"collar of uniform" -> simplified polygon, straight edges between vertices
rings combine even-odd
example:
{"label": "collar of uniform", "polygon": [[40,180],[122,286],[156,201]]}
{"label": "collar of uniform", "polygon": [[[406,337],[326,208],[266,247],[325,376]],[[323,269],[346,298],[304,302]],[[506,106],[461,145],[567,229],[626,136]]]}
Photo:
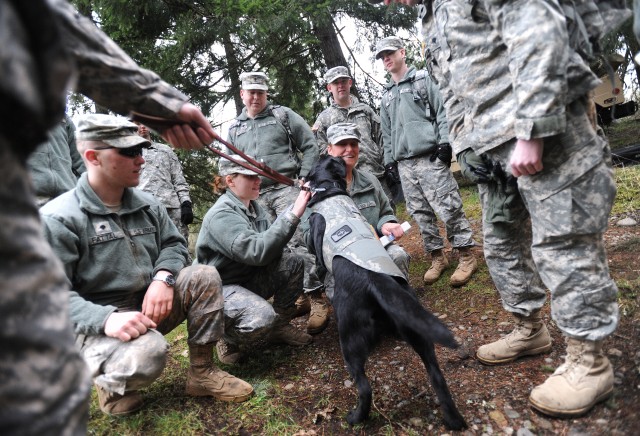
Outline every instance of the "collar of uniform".
{"label": "collar of uniform", "polygon": [[[85,171],[79,179],[76,190],[78,198],[78,202],[81,209],[90,213],[97,215],[108,215],[112,213],[106,207],[90,185],[88,181],[87,173]],[[149,203],[145,202],[143,198],[138,193],[142,192],[131,188],[125,188],[122,200],[122,208],[117,214],[124,214],[131,213],[149,207]]]}

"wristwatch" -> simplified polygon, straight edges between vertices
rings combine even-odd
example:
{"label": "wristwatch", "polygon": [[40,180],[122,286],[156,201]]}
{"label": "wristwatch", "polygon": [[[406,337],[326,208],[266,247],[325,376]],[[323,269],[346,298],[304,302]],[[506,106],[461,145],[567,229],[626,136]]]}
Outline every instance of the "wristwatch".
{"label": "wristwatch", "polygon": [[176,282],[175,278],[172,274],[168,274],[167,276],[161,278],[159,277],[153,277],[154,282],[155,281],[160,281],[164,282],[167,286],[171,287],[175,286]]}

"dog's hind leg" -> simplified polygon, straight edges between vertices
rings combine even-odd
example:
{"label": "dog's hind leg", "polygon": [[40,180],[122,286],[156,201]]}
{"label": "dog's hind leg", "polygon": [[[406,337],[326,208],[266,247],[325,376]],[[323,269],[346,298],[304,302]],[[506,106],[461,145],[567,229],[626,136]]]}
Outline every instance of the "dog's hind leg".
{"label": "dog's hind leg", "polygon": [[[336,302],[341,298],[338,294],[346,292],[337,285],[335,290],[334,305],[334,312],[336,316],[341,348],[347,369],[353,379],[358,392],[358,401],[356,407],[348,413],[346,419],[351,426],[362,422],[367,419],[370,411],[372,399],[372,391],[370,383],[365,373],[365,367],[368,356],[375,342],[374,326],[372,325],[370,312],[366,312],[357,307],[358,303],[344,305]],[[352,296],[343,296],[345,298],[352,298]]]}
{"label": "dog's hind leg", "polygon": [[429,375],[431,383],[439,401],[445,424],[450,430],[460,430],[467,427],[465,420],[458,410],[453,400],[445,379],[438,364],[433,343],[423,337],[424,333],[414,332],[417,334],[411,335],[406,339],[414,349],[420,356]]}

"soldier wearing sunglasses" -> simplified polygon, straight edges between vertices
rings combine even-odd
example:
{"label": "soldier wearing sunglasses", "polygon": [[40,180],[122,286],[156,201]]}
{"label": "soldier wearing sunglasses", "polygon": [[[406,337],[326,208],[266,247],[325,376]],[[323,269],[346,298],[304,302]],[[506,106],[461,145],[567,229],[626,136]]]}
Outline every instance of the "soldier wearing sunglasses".
{"label": "soldier wearing sunglasses", "polygon": [[77,144],[87,169],[75,188],[50,202],[41,209],[46,236],[56,254],[62,261],[72,289],[70,297],[71,319],[76,331],[76,343],[81,349],[93,377],[102,411],[111,415],[127,415],[143,406],[139,390],[151,384],[161,374],[166,361],[168,346],[163,336],[186,319],[190,362],[187,378],[186,394],[197,396],[212,396],[220,400],[237,402],[247,400],[253,392],[251,385],[217,368],[213,363],[213,347],[222,334],[224,326],[221,281],[216,268],[205,265],[189,266],[185,240],[171,220],[164,206],[150,194],[137,189],[144,160],[141,151],[151,143],[137,134],[138,127],[125,119],[101,114],[83,116],[77,123]]}

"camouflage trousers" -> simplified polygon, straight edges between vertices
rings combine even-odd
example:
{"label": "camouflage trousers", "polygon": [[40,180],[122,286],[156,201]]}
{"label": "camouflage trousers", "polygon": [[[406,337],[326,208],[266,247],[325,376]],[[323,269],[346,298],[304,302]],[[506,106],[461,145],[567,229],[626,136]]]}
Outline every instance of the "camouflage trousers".
{"label": "camouflage trousers", "polygon": [[464,213],[458,185],[448,167],[438,159],[431,163],[429,156],[420,156],[397,162],[406,204],[407,210],[419,226],[426,252],[430,252],[444,248],[444,241],[439,232],[436,214],[445,224],[447,237],[453,248],[473,246],[472,231],[469,223]]}
{"label": "camouflage trousers", "polygon": [[103,335],[96,336],[80,335],[76,336],[76,345],[80,347],[96,384],[108,391],[123,394],[128,391],[138,390],[149,385],[159,377],[165,365],[169,347],[163,336],[171,331],[186,320],[188,336],[187,342],[191,345],[205,345],[214,343],[222,336],[224,327],[223,307],[224,303],[220,276],[215,268],[207,265],[198,265],[185,268],[179,273],[174,290],[173,309],[167,318],[160,322],[156,330],[151,330],[135,339],[125,342]]}
{"label": "camouflage trousers", "polygon": [[29,176],[23,161],[14,154],[5,140],[0,135],[0,173],[4,176],[0,188],[0,299],[0,434],[31,434],[82,435],[86,433],[90,387],[89,373],[81,355],[73,344],[73,333],[69,313],[69,286],[62,266],[44,238]]}
{"label": "camouflage trousers", "polygon": [[[615,331],[619,319],[616,285],[610,277],[603,238],[616,191],[611,168],[608,161],[609,151],[607,142],[599,137],[589,122],[585,102],[581,100],[566,107],[567,127],[565,133],[545,139],[542,171],[532,176],[523,176],[518,179],[518,187],[531,218],[531,256],[542,281],[550,291],[552,317],[562,332],[569,337],[593,341],[602,340]],[[535,302],[525,302],[530,296],[522,296],[519,289],[513,289],[502,295],[504,301],[511,301],[522,307],[541,306],[539,293],[534,295]],[[515,140],[491,151],[488,156],[499,162],[509,171],[508,163],[515,144]],[[525,232],[513,233],[513,244],[524,245]]]}
{"label": "camouflage trousers", "polygon": [[189,230],[188,226],[183,224],[181,221],[181,208],[166,208],[169,216],[178,229],[181,235],[185,238],[187,242],[187,247],[189,244]]}
{"label": "camouflage trousers", "polygon": [[[235,344],[250,344],[262,338],[268,334],[276,321],[279,314],[285,314],[295,306],[295,301],[303,291],[304,261],[291,253],[285,252],[279,260],[267,266],[258,268],[249,281],[241,284],[223,285],[224,296],[225,340]],[[273,305],[266,301],[273,297]]]}
{"label": "camouflage trousers", "polygon": [[[408,281],[409,279],[409,273],[410,255],[401,247],[392,242],[385,249],[395,264],[400,270]],[[331,300],[333,297],[335,286],[334,276],[327,271],[324,282],[327,297]]]}
{"label": "camouflage trousers", "polygon": [[[290,206],[294,203],[298,196],[299,192],[299,188],[295,186],[290,187],[283,185],[277,185],[277,187],[261,192],[257,201],[270,215],[273,222]],[[309,252],[306,246],[300,226],[299,225],[287,246],[291,251],[304,260],[304,292],[312,292],[323,287],[317,273],[316,266],[315,256]]]}
{"label": "camouflage trousers", "polygon": [[485,260],[494,283],[500,294],[503,306],[507,311],[527,316],[539,309],[544,305],[546,298],[546,293],[533,261],[531,253],[531,222],[521,197],[517,192],[509,198],[502,191],[502,186],[494,182],[478,184],[483,216],[483,247]]}

